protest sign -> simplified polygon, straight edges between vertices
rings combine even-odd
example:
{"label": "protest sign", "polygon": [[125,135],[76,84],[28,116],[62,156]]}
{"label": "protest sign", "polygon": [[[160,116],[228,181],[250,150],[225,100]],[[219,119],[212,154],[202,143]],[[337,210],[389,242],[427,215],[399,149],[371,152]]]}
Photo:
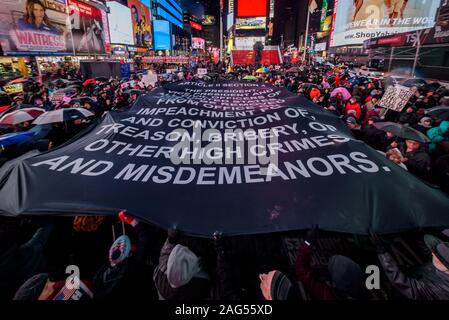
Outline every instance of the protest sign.
{"label": "protest sign", "polygon": [[410,88],[401,85],[397,85],[388,87],[385,93],[379,103],[379,107],[380,106],[386,109],[389,109],[394,111],[401,112],[415,92]]}
{"label": "protest sign", "polygon": [[324,230],[364,234],[370,228],[379,233],[392,233],[414,228],[449,226],[449,198],[441,192],[430,187],[368,146],[355,139],[340,119],[304,98],[292,94],[285,89],[262,83],[223,81],[214,82],[184,81],[158,88],[140,97],[128,112],[110,112],[78,139],[49,152],[33,156],[0,169],[0,213],[12,215],[26,214],[33,215],[61,213],[68,214],[114,214],[124,209],[141,219],[165,228],[175,225],[182,231],[192,235],[211,236],[216,229],[227,234],[251,234],[306,229],[318,224]]}

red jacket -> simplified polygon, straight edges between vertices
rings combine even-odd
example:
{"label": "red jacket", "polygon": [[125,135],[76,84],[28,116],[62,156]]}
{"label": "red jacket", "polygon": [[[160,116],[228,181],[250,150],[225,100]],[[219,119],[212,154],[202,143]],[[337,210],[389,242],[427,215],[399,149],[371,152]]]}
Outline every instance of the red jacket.
{"label": "red jacket", "polygon": [[335,80],[336,87],[339,87],[340,85],[341,77],[338,75],[336,75]]}
{"label": "red jacket", "polygon": [[302,243],[299,248],[297,256],[296,265],[296,274],[297,278],[301,281],[304,286],[309,294],[312,300],[336,300],[336,297],[331,287],[328,286],[325,282],[320,280],[317,276],[314,275],[311,266],[311,262],[312,250],[306,243]]}
{"label": "red jacket", "polygon": [[349,102],[348,102],[344,110],[344,114],[347,115],[349,110],[355,110],[356,112],[356,118],[359,119],[360,119],[361,113],[361,107],[359,103],[356,103],[352,104]]}

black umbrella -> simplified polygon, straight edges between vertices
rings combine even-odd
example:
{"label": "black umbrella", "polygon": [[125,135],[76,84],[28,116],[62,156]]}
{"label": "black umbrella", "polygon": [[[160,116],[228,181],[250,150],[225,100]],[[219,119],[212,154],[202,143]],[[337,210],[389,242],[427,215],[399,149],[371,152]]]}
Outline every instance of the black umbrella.
{"label": "black umbrella", "polygon": [[438,107],[431,108],[426,111],[426,115],[430,117],[436,117],[443,121],[449,120],[449,106],[436,106]]}
{"label": "black umbrella", "polygon": [[109,80],[109,78],[101,76],[100,77],[96,77],[95,80],[102,82],[108,82]]}
{"label": "black umbrella", "polygon": [[403,125],[398,123],[388,122],[379,122],[372,124],[378,129],[387,132],[391,132],[396,136],[404,139],[417,141],[423,143],[431,142],[427,136],[420,132],[408,126]]}
{"label": "black umbrella", "polygon": [[300,86],[306,89],[319,88],[319,86],[315,84],[311,83],[305,83],[301,85]]}
{"label": "black umbrella", "polygon": [[70,103],[69,103],[71,107],[75,107],[75,108],[84,106],[87,103],[91,105],[96,105],[97,103],[97,101],[90,97],[77,97],[79,98],[75,98],[71,99]]}
{"label": "black umbrella", "polygon": [[433,83],[429,83],[422,88],[428,91],[434,91],[438,90],[441,86],[441,84],[437,82],[431,82]]}
{"label": "black umbrella", "polygon": [[427,82],[423,79],[416,78],[414,79],[409,79],[405,81],[404,81],[402,85],[408,87],[417,87],[419,88],[427,85]]}

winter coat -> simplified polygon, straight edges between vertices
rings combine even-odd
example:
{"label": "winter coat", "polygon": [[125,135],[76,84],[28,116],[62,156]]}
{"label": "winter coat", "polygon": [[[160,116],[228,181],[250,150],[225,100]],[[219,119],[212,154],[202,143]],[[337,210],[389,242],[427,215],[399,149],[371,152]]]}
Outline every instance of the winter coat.
{"label": "winter coat", "polygon": [[393,258],[389,253],[379,254],[379,259],[383,269],[391,284],[402,294],[409,299],[418,300],[449,300],[449,275],[437,270],[431,262],[419,270],[418,277],[410,277],[401,272]]}
{"label": "winter coat", "polygon": [[297,256],[296,265],[296,275],[298,280],[302,282],[310,296],[314,300],[335,300],[336,296],[332,288],[326,283],[318,278],[314,273],[311,267],[312,250],[311,247],[304,243],[302,243],[299,248]]}
{"label": "winter coat", "polygon": [[19,246],[16,244],[14,245],[0,256],[0,299],[11,299],[18,288],[29,278],[36,274],[46,271],[48,266],[44,253],[44,247],[53,229],[53,225],[47,225],[47,226],[39,228],[28,242]]}
{"label": "winter coat", "polygon": [[419,149],[419,150],[412,152],[403,153],[408,160],[404,162],[408,169],[410,173],[414,174],[422,179],[429,180],[429,176],[431,168],[431,158],[423,148]]}
{"label": "winter coat", "polygon": [[346,105],[344,112],[344,114],[348,115],[348,111],[353,110],[355,110],[356,114],[356,118],[359,119],[360,119],[362,111],[360,104],[358,103],[351,104],[349,101]]}
{"label": "winter coat", "polygon": [[202,278],[194,277],[186,284],[178,288],[173,288],[171,287],[166,274],[168,261],[171,252],[177,244],[169,243],[168,238],[161,250],[158,266],[154,269],[153,279],[160,298],[162,300],[204,300],[210,298],[211,288],[210,281]]}
{"label": "winter coat", "polygon": [[430,153],[434,154],[438,154],[439,150],[438,149],[438,144],[444,141],[449,141],[449,121],[442,121],[439,127],[432,128],[427,131],[427,135],[430,139],[432,143],[429,145],[429,149]]}

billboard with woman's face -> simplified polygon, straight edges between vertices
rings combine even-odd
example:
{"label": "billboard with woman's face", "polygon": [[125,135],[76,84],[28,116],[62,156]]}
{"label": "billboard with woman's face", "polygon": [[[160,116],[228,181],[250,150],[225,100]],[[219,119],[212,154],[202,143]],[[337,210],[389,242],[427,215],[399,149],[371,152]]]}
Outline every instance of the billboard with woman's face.
{"label": "billboard with woman's face", "polygon": [[0,41],[4,54],[24,54],[28,55],[51,54],[74,54],[67,45],[72,41],[69,22],[67,18],[67,7],[66,0],[2,0],[0,8]]}
{"label": "billboard with woman's face", "polygon": [[131,10],[132,21],[134,42],[135,45],[145,47],[151,48],[153,43],[152,37],[150,17],[150,13],[149,8],[138,0],[128,0],[128,5]]}

